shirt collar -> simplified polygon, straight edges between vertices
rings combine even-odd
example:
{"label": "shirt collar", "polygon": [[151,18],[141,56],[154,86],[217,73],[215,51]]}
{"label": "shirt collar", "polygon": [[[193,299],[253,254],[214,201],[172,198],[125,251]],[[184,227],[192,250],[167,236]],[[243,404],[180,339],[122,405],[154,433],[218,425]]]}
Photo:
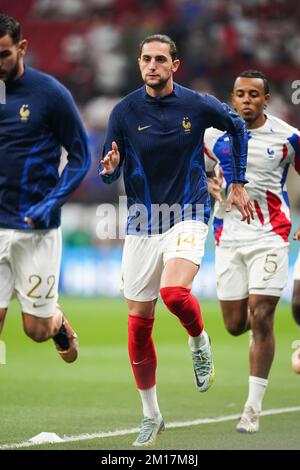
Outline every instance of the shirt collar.
{"label": "shirt collar", "polygon": [[147,98],[154,101],[160,101],[174,96],[178,97],[179,95],[179,86],[178,84],[174,82],[173,85],[173,91],[168,95],[161,97],[151,97],[151,96],[147,94],[145,85],[143,86],[142,91],[144,98]]}

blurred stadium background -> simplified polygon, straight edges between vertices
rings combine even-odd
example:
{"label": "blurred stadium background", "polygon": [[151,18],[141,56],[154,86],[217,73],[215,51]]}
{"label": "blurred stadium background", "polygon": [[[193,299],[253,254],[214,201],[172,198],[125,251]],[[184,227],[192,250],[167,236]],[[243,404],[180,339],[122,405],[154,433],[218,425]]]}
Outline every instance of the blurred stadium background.
{"label": "blurred stadium background", "polygon": [[[177,43],[183,63],[176,77],[178,83],[213,94],[228,102],[233,80],[241,70],[252,68],[264,71],[271,81],[272,100],[268,111],[300,128],[300,105],[292,104],[292,82],[300,78],[300,13],[299,0],[0,0],[0,11],[16,17],[23,25],[24,36],[29,40],[27,63],[55,76],[70,89],[79,107],[89,134],[93,157],[93,166],[87,178],[63,210],[63,226],[64,244],[61,281],[62,305],[80,333],[81,359],[70,368],[58,360],[50,342],[38,346],[23,335],[18,307],[14,304],[1,338],[7,343],[7,366],[1,368],[1,404],[1,421],[0,444],[25,440],[42,431],[50,431],[70,435],[136,426],[140,418],[140,411],[126,352],[126,307],[122,300],[110,298],[119,296],[120,265],[123,240],[100,239],[97,235],[99,205],[109,202],[117,206],[119,194],[123,194],[122,182],[105,186],[97,175],[98,160],[101,153],[109,113],[117,100],[141,84],[137,63],[138,44],[146,35],[157,32],[169,34]],[[208,395],[199,397],[193,388],[191,368],[184,331],[178,327],[176,320],[159,303],[157,344],[159,360],[160,399],[166,422],[235,414],[241,411],[247,388],[247,354],[248,336],[232,339],[224,330],[215,295],[214,242],[210,233],[200,275],[195,284],[195,292],[202,299],[214,299],[202,303],[208,328],[212,332],[217,370],[216,384]],[[233,423],[225,423],[196,430],[187,428],[166,433],[160,440],[162,449],[235,448],[299,448],[299,421],[291,414],[264,418],[262,429],[265,434],[246,438],[236,435]],[[292,320],[289,304],[281,304],[276,320],[277,352],[269,390],[264,407],[269,408],[298,405],[299,378],[290,372],[291,343],[300,333]],[[108,440],[56,446],[62,448],[124,449],[131,445],[132,435]],[[292,169],[288,181],[294,222],[293,231],[300,223],[300,188],[295,173]],[[290,269],[298,252],[298,244],[291,241]],[[286,301],[290,300],[292,279],[290,271],[289,283],[284,295]]]}
{"label": "blurred stadium background", "polygon": [[[30,41],[26,63],[54,75],[70,89],[80,109],[89,134],[93,157],[93,166],[88,176],[63,211],[64,250],[62,267],[61,290],[64,294],[82,296],[105,295],[120,296],[119,286],[122,240],[102,240],[97,237],[96,228],[100,221],[97,211],[98,204],[110,202],[117,204],[119,194],[123,192],[122,183],[106,186],[97,175],[98,160],[101,153],[109,112],[119,98],[141,85],[137,62],[138,44],[146,35],[157,32],[167,33],[176,41],[183,63],[176,76],[177,82],[197,90],[211,93],[228,102],[233,79],[243,69],[255,68],[264,71],[271,81],[272,100],[268,111],[300,128],[300,106],[292,103],[292,82],[300,77],[300,12],[297,0],[163,0],[13,0],[0,0],[0,10],[18,18],[23,25],[24,35]],[[211,236],[207,243],[207,249],[200,276],[195,285],[195,292],[203,297],[215,298],[214,266],[214,243]],[[297,210],[300,206],[299,182],[291,169],[288,183],[291,199],[295,229],[299,218]],[[297,251],[297,243],[293,242],[291,251],[290,262],[292,267]],[[290,281],[283,297],[289,300],[291,287]]]}

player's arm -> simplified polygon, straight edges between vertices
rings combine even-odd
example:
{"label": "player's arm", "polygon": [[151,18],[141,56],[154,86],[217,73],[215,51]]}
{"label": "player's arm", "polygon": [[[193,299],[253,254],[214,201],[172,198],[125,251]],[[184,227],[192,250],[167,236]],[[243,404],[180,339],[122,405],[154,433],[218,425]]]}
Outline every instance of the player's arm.
{"label": "player's arm", "polygon": [[292,135],[287,139],[288,141],[288,157],[284,160],[283,164],[287,165],[292,162],[292,164],[299,175],[300,175],[300,132],[299,130],[295,128],[291,128],[293,131]]}
{"label": "player's arm", "polygon": [[[289,165],[291,162],[292,164],[299,175],[300,175],[300,132],[298,129],[294,128],[291,135],[288,139],[288,154],[287,158],[283,161],[284,165]],[[294,232],[293,236],[293,240],[297,240],[300,241],[300,228],[299,228]]]}
{"label": "player's arm", "polygon": [[109,184],[117,180],[120,176],[125,153],[125,149],[120,120],[120,113],[118,104],[113,110],[110,116],[108,126],[106,137],[101,160],[100,159],[98,170],[100,176],[105,183]]}
{"label": "player's arm", "polygon": [[[91,156],[89,146],[88,137],[83,125],[78,111],[71,95],[64,87],[60,86],[57,89],[49,108],[49,127],[55,135],[59,143],[65,148],[68,153],[67,158],[67,163],[56,185],[46,196],[43,200],[29,209],[25,216],[25,221],[32,227],[39,228],[39,226],[48,227],[51,212],[61,207],[72,193],[79,185],[89,170],[91,162]],[[49,168],[49,172],[56,172],[55,161],[53,167]]]}
{"label": "player's arm", "polygon": [[252,204],[246,191],[243,185],[248,182],[245,177],[247,161],[247,154],[248,142],[246,125],[240,116],[226,104],[222,103],[212,96],[206,95],[206,103],[209,109],[208,116],[211,126],[227,132],[229,136],[232,156],[231,160],[232,182],[227,200],[226,212],[230,212],[234,204],[242,215],[242,220],[250,224],[250,219],[254,219],[254,212]]}
{"label": "player's arm", "polygon": [[223,170],[219,164],[219,159],[215,154],[213,150],[215,142],[215,137],[213,129],[208,129],[205,131],[204,144],[204,158],[205,168],[207,179],[208,190],[212,197],[222,205],[224,204],[223,195],[222,197],[223,189],[223,177],[224,173]]}

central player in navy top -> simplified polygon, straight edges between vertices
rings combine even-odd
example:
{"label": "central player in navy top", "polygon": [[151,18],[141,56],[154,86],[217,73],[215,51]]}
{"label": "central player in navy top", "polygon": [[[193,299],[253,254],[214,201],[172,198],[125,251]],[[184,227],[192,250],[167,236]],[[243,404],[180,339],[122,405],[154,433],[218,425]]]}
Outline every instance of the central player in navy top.
{"label": "central player in navy top", "polygon": [[[0,104],[0,288],[0,330],[1,332],[8,306],[12,297],[16,294],[22,310],[24,329],[27,335],[40,343],[52,336],[59,353],[66,362],[73,362],[77,356],[77,342],[75,333],[57,305],[59,274],[61,253],[60,208],[84,177],[90,167],[90,155],[87,136],[74,102],[68,90],[54,78],[35,69],[24,65],[24,58],[27,47],[27,40],[23,39],[19,23],[14,19],[5,15],[0,15],[0,78],[6,85],[6,104]],[[58,171],[62,147],[68,151],[67,163],[60,176]]]}
{"label": "central player in navy top", "polygon": [[199,268],[203,254],[209,216],[209,202],[203,158],[203,137],[205,129],[212,126],[228,131],[231,137],[233,154],[232,165],[233,188],[229,200],[228,211],[233,203],[237,205],[244,220],[252,218],[252,206],[244,189],[247,147],[247,140],[244,122],[234,111],[211,96],[198,94],[173,82],[173,75],[180,65],[174,42],[165,35],[153,35],[143,41],[140,49],[139,66],[145,86],[133,92],[116,105],[110,117],[100,174],[107,183],[117,180],[124,165],[124,177],[129,212],[123,258],[122,275],[124,283],[124,294],[127,300],[129,312],[128,323],[128,344],[130,360],[142,402],[144,418],[134,446],[147,446],[154,442],[157,434],[164,429],[164,422],[158,405],[156,393],[156,355],[152,337],[155,305],[159,294],[170,311],[175,314],[188,332],[197,389],[201,392],[206,391],[213,382],[214,370],[208,335],[204,330],[200,308],[197,300],[191,293],[192,282]]}

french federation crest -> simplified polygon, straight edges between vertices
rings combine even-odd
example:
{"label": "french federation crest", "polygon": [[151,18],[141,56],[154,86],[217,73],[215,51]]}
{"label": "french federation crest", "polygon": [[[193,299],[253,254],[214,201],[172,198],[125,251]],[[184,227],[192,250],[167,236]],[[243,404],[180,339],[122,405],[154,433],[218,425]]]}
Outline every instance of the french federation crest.
{"label": "french federation crest", "polygon": [[21,118],[21,121],[25,123],[26,122],[28,121],[30,114],[29,106],[27,104],[23,104],[21,108],[20,109],[19,113]]}
{"label": "french federation crest", "polygon": [[191,128],[192,126],[190,121],[188,117],[184,117],[182,123],[182,125],[184,129],[184,133],[189,133],[191,132]]}
{"label": "french federation crest", "polygon": [[268,147],[267,150],[267,158],[271,160],[273,160],[275,157],[276,156],[275,153],[274,149],[272,147]]}

